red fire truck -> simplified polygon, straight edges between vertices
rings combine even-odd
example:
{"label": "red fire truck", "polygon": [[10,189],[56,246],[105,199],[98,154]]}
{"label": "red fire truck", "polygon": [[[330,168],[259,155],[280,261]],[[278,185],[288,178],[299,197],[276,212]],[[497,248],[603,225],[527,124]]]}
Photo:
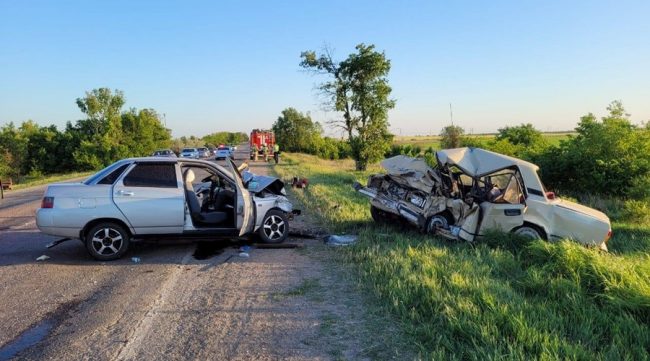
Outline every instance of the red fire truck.
{"label": "red fire truck", "polygon": [[267,130],[255,129],[251,131],[250,138],[250,159],[253,160],[254,158],[254,150],[256,147],[258,151],[258,155],[263,155],[262,145],[267,145],[269,157],[273,156],[273,150],[275,143],[275,136],[272,130]]}

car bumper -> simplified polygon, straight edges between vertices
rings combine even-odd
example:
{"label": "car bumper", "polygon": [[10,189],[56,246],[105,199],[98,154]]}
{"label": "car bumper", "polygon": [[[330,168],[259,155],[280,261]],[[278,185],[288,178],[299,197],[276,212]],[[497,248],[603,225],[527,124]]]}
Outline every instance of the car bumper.
{"label": "car bumper", "polygon": [[73,238],[79,238],[79,234],[80,230],[78,227],[62,227],[54,226],[53,218],[53,214],[50,209],[38,209],[36,213],[36,224],[38,228],[41,232],[50,235],[52,235]]}

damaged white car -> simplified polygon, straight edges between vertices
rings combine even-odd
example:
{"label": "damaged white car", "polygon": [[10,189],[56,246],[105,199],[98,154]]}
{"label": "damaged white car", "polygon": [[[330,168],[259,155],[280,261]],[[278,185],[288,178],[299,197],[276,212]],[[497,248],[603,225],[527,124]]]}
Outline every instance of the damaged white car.
{"label": "damaged white car", "polygon": [[477,148],[459,148],[437,151],[436,156],[438,165],[434,168],[429,167],[423,159],[404,156],[393,157],[380,162],[387,174],[376,174],[369,177],[367,187],[355,183],[355,189],[371,199],[371,215],[375,221],[383,222],[390,218],[400,217],[424,231],[452,239],[471,241],[485,234],[486,230],[495,229],[537,239],[556,240],[570,238],[586,245],[596,246],[607,251],[607,242],[612,235],[609,218],[602,212],[556,197],[554,193],[546,191],[537,174],[538,166],[522,160]]}

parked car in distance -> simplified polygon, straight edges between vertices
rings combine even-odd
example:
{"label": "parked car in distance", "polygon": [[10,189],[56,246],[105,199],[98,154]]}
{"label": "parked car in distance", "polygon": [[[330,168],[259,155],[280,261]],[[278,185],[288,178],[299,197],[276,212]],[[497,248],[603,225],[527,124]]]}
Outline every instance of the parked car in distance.
{"label": "parked car in distance", "polygon": [[565,200],[546,190],[537,174],[538,166],[522,160],[477,148],[442,149],[436,153],[437,167],[430,168],[423,159],[398,156],[386,159],[380,163],[387,173],[371,175],[366,186],[355,183],[355,189],[370,198],[371,214],[375,221],[382,222],[392,218],[404,219],[423,231],[449,238],[473,241],[491,229],[500,230],[535,239],[559,240],[567,238],[605,250],[612,234],[609,218],[600,211]]}
{"label": "parked car in distance", "polygon": [[217,155],[216,154],[217,148],[211,147],[208,148],[209,154],[211,156]]}
{"label": "parked car in distance", "polygon": [[188,158],[199,159],[200,156],[198,151],[197,148],[183,148],[181,151],[180,157],[183,158]]}
{"label": "parked car in distance", "polygon": [[232,153],[230,148],[226,146],[222,146],[224,147],[219,147],[217,150],[215,157],[216,160],[225,159],[232,156]]}
{"label": "parked car in distance", "polygon": [[282,243],[289,235],[289,221],[294,214],[299,214],[285,196],[284,183],[276,178],[246,173],[246,183],[233,161],[228,161],[226,167],[208,161],[179,158],[148,157],[121,160],[96,173],[81,183],[50,184],[45,191],[41,206],[36,213],[36,224],[43,233],[81,240],[92,257],[101,260],[113,260],[121,257],[129,249],[130,242],[150,238],[220,240],[256,236],[264,243]]}
{"label": "parked car in distance", "polygon": [[200,147],[196,149],[199,153],[199,158],[207,158],[211,156],[209,149],[205,147]]}
{"label": "parked car in distance", "polygon": [[156,150],[152,155],[152,156],[159,157],[172,157],[174,158],[178,156],[171,150],[169,149],[162,149],[160,150]]}

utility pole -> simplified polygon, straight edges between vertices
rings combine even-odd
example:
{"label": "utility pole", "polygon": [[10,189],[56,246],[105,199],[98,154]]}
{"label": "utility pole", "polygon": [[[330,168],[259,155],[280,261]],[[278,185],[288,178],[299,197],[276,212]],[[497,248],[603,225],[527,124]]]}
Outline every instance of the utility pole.
{"label": "utility pole", "polygon": [[452,127],[453,125],[453,117],[452,104],[450,101],[449,105],[450,109],[450,120]]}

